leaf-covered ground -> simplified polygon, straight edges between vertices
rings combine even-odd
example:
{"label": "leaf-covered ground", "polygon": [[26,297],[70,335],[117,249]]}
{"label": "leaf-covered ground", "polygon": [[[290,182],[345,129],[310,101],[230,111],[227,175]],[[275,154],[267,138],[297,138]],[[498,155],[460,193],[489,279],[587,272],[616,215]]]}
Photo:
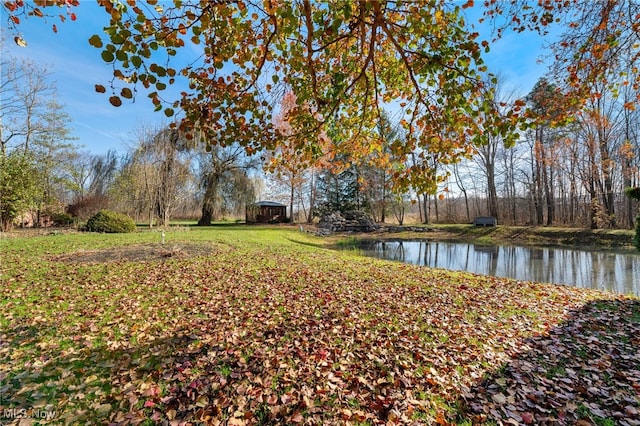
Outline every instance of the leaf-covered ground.
{"label": "leaf-covered ground", "polygon": [[[0,423],[17,424],[16,413],[54,413],[53,423],[84,424],[434,424],[555,424],[640,425],[640,302],[636,299],[561,286],[535,284],[386,262],[324,249],[321,239],[282,229],[231,227],[169,233],[167,237],[193,249],[190,256],[165,256],[157,234],[143,233],[128,236],[76,235],[0,240]],[[136,257],[97,255],[115,251],[136,253]]]}

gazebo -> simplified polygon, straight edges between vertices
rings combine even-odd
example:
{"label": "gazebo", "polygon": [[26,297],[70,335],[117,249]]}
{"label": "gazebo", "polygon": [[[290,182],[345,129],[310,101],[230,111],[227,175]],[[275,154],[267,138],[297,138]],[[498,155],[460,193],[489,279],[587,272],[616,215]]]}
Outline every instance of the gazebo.
{"label": "gazebo", "polygon": [[271,201],[259,201],[246,207],[246,223],[277,223],[286,222],[287,218],[286,213],[286,206],[283,204]]}

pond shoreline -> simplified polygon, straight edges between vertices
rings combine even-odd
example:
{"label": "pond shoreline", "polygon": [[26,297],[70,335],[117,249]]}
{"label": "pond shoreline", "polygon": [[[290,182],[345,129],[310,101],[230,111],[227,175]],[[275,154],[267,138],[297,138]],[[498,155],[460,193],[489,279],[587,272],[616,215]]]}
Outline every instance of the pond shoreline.
{"label": "pond shoreline", "polygon": [[469,242],[478,244],[493,245],[501,244],[546,247],[558,247],[603,250],[627,250],[634,251],[633,240],[634,230],[595,230],[580,228],[572,228],[509,226],[485,227],[478,227],[467,224],[436,224],[434,225],[421,225],[426,230],[419,232],[409,230],[398,232],[348,233],[337,233],[327,237],[333,244],[343,246],[351,241],[372,240],[428,240],[454,242]]}

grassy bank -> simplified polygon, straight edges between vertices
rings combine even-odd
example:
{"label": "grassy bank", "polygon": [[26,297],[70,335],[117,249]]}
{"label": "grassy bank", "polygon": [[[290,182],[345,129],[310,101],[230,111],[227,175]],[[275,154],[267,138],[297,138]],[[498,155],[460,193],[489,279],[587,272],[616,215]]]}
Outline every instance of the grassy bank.
{"label": "grassy bank", "polygon": [[169,231],[163,246],[157,232],[122,235],[72,234],[0,240],[0,403],[3,414],[33,408],[32,413],[54,413],[54,423],[190,424],[465,424],[506,421],[534,424],[556,421],[573,423],[580,419],[596,424],[636,424],[640,422],[639,371],[640,302],[636,299],[571,288],[506,280],[381,261],[326,249],[328,241],[286,228],[225,226]]}
{"label": "grassy bank", "polygon": [[335,234],[325,238],[336,246],[352,245],[356,246],[362,239],[393,240],[417,240],[424,239],[442,241],[448,241],[471,242],[480,244],[495,245],[505,244],[512,245],[519,245],[585,248],[606,250],[610,249],[635,251],[633,244],[634,230],[597,229],[549,227],[515,226],[479,227],[468,224],[431,224],[429,225],[418,225],[414,228],[425,230],[421,232],[410,231],[351,234],[347,235]]}
{"label": "grassy bank", "polygon": [[432,227],[443,239],[447,238],[491,244],[495,243],[520,244],[544,246],[566,246],[608,248],[633,248],[633,240],[634,230],[617,230],[599,229],[595,230],[580,228],[540,227],[509,226],[487,227],[477,227],[465,224],[457,225],[433,225]]}

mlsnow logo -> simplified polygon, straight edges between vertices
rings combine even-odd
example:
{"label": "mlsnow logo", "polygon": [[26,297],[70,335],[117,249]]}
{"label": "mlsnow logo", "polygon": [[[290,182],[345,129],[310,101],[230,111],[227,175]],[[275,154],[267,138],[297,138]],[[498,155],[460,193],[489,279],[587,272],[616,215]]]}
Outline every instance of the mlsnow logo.
{"label": "mlsnow logo", "polygon": [[12,408],[8,409],[0,409],[0,419],[10,420],[17,419],[26,419],[49,420],[53,420],[56,416],[56,411],[52,410],[48,410],[40,408]]}

